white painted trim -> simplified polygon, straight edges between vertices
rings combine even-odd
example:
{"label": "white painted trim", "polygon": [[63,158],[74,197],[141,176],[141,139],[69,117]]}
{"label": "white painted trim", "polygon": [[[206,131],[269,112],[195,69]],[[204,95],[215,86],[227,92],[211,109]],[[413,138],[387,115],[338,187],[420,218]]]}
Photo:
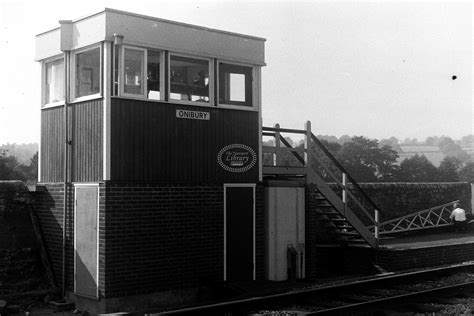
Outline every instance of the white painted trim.
{"label": "white painted trim", "polygon": [[[41,109],[59,106],[63,106],[65,101],[63,100],[55,102],[49,103],[46,102],[46,95],[47,69],[46,64],[62,60],[65,68],[66,64],[64,58],[64,54],[60,54],[62,55],[57,55],[53,57],[49,58],[46,59],[41,62]],[[65,85],[64,81],[60,84],[63,86]],[[66,80],[66,78],[63,79]],[[62,96],[65,97],[65,95]]]}
{"label": "white painted trim", "polygon": [[[121,71],[120,75],[122,80],[120,82],[121,86],[121,95],[132,98],[139,99],[147,99],[147,49],[135,46],[121,45],[121,54],[119,63],[122,63]],[[126,93],[125,90],[125,51],[126,49],[130,50],[139,51],[143,53],[143,60],[142,79],[141,77],[142,83],[143,93],[141,94]]]}
{"label": "white painted trim", "polygon": [[255,233],[256,225],[256,183],[231,183],[229,184],[224,184],[224,243],[224,265],[223,269],[224,273],[223,278],[225,282],[227,279],[227,262],[226,258],[227,252],[227,232],[226,228],[227,210],[226,204],[227,196],[226,189],[230,187],[249,187],[253,188],[253,273],[252,271],[254,281],[256,278],[256,231]]}
{"label": "white painted trim", "polygon": [[83,187],[90,187],[97,188],[97,202],[96,235],[97,233],[96,240],[97,244],[96,245],[96,254],[97,258],[96,267],[96,277],[97,281],[96,288],[96,298],[99,299],[99,231],[100,227],[99,223],[100,215],[99,217],[100,203],[100,190],[99,183],[74,183],[74,219],[73,217],[74,225],[74,255],[73,259],[74,269],[74,277],[73,275],[74,283],[73,287],[75,293],[77,292],[76,287],[76,253],[77,245],[76,247],[77,239],[77,224],[76,220],[77,216],[76,217],[77,209],[77,188]]}
{"label": "white painted trim", "polygon": [[103,90],[104,94],[103,101],[103,141],[102,145],[103,149],[103,173],[102,177],[104,181],[110,180],[110,173],[111,159],[110,155],[111,135],[110,136],[111,128],[111,86],[113,82],[112,77],[112,67],[111,63],[113,62],[111,59],[113,46],[111,42],[104,42],[103,55],[103,60],[102,64],[104,65],[103,77],[102,81],[103,83]]}
{"label": "white painted trim", "polygon": [[[102,73],[103,66],[103,51],[101,43],[98,43],[93,45],[73,51],[72,54],[70,64],[71,64],[70,79],[70,86],[69,88],[71,92],[70,95],[70,102],[79,102],[101,97],[103,92],[102,89],[103,82],[99,83],[100,92],[95,94],[80,97],[76,97],[75,93],[76,93],[75,89],[76,79],[76,56],[87,51],[99,48],[99,59],[100,63],[99,68]],[[101,81],[102,81],[101,75],[99,77]]]}
{"label": "white painted trim", "polygon": [[254,80],[255,82],[254,86],[255,92],[255,98],[257,110],[259,112],[258,123],[259,145],[258,151],[259,151],[258,155],[259,161],[259,182],[263,181],[263,153],[262,146],[263,148],[262,140],[263,142],[262,129],[263,124],[262,119],[262,99],[261,86],[262,88],[261,81],[261,67],[255,67],[255,76]]}

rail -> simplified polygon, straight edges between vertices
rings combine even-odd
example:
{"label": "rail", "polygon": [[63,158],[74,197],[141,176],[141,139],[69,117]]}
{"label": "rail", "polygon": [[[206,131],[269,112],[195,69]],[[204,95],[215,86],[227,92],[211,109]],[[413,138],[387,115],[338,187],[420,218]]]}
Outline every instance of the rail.
{"label": "rail", "polygon": [[[427,209],[414,213],[383,222],[379,224],[379,233],[385,235],[431,228],[452,225],[449,217],[452,211],[452,206],[459,201],[453,201],[448,203]],[[371,226],[368,230],[374,231],[375,226]]]}

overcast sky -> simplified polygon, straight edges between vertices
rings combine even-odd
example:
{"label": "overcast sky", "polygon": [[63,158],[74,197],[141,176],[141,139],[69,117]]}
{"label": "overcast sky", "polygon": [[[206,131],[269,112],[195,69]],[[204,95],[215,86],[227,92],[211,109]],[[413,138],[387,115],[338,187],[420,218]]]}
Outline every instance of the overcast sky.
{"label": "overcast sky", "polygon": [[361,135],[379,139],[395,136],[400,139],[408,137],[422,140],[431,135],[446,135],[456,139],[474,132],[472,100],[473,47],[472,4],[468,2],[453,3],[449,2],[346,2],[218,1],[134,1],[126,0],[50,1],[0,0],[0,52],[2,71],[0,78],[0,144],[10,142],[37,142],[39,138],[40,98],[40,66],[34,61],[35,35],[58,26],[58,20],[74,19],[102,10],[106,7],[266,38],[266,66],[263,70],[263,123],[268,126],[277,123],[284,127],[301,128],[306,120],[310,120],[315,134],[334,135]]}

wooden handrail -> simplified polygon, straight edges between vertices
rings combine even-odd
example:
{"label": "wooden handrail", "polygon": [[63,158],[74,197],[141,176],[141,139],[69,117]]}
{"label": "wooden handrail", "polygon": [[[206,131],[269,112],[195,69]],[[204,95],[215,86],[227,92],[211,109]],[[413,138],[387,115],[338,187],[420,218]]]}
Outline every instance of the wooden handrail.
{"label": "wooden handrail", "polygon": [[268,131],[284,133],[304,134],[307,132],[304,130],[291,129],[272,127],[262,127],[262,131]]}
{"label": "wooden handrail", "polygon": [[381,212],[383,211],[379,208],[377,206],[370,198],[362,189],[359,185],[339,162],[332,154],[319,140],[313,133],[312,135],[312,139],[318,146],[326,155],[336,166],[340,171],[346,174],[349,180],[352,184],[362,195],[369,203],[374,209],[379,211]]}

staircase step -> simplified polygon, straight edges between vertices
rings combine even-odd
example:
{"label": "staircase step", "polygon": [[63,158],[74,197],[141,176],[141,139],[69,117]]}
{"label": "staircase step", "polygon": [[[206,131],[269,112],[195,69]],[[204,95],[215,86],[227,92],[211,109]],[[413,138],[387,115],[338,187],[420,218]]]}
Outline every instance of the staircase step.
{"label": "staircase step", "polygon": [[342,236],[360,236],[360,234],[359,233],[354,231],[355,232],[336,232],[337,235]]}
{"label": "staircase step", "polygon": [[342,215],[337,212],[328,212],[321,211],[317,212],[318,214],[319,215],[334,216],[340,216]]}
{"label": "staircase step", "polygon": [[342,230],[343,229],[349,230],[353,230],[354,228],[353,226],[347,225],[336,225],[335,227]]}
{"label": "staircase step", "polygon": [[348,222],[347,219],[343,218],[332,218],[334,219],[329,219],[332,221],[336,223],[337,222],[341,223],[342,222]]}

